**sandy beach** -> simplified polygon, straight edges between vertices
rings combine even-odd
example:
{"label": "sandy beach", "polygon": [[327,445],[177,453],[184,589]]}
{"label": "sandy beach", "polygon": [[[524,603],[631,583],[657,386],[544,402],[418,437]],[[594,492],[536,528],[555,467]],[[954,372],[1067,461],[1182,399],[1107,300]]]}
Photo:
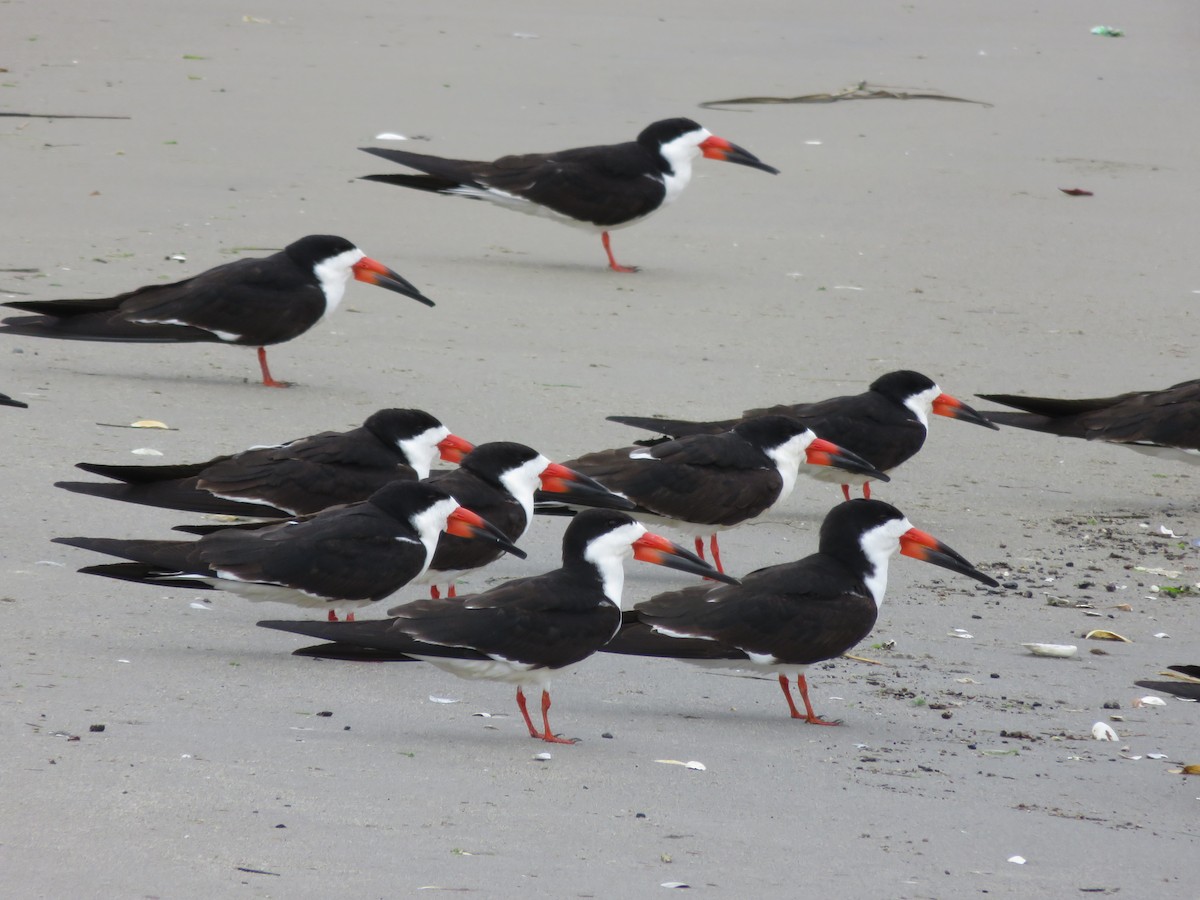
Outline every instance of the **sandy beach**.
{"label": "sandy beach", "polygon": [[[4,502],[0,525],[0,864],[7,897],[652,897],[677,884],[709,897],[943,898],[1112,896],[1187,900],[1200,895],[1196,832],[1200,782],[1169,770],[1200,761],[1196,705],[1138,706],[1135,682],[1176,663],[1197,663],[1198,470],[1114,447],[934,419],[924,451],[874,492],[1002,582],[998,592],[906,558],[895,560],[877,628],[855,651],[880,665],[838,659],[809,670],[814,706],[842,728],[793,723],[772,679],[601,654],[554,682],[554,726],[580,743],[553,747],[528,739],[508,685],[460,681],[427,665],[360,665],[291,657],[305,639],[254,627],[295,609],[80,576],[98,556],[49,542],[55,536],[163,537],[195,516],[78,496],[52,486],[80,475],[74,463],[184,463],[326,430],[352,428],[380,407],[423,407],[471,441],[519,440],[561,460],[645,436],[604,419],[607,414],[731,417],[746,408],[856,393],[888,370],[917,369],[984,413],[977,392],[1092,398],[1196,378],[1200,293],[1193,233],[1200,192],[1197,50],[1200,24],[1190,3],[764,3],[446,4],[263,2],[54,4],[20,0],[5,4],[0,104],[0,124],[6,187],[0,301],[106,296],[276,249],[308,233],[340,233],[417,285],[437,307],[354,284],[336,315],[270,353],[272,372],[295,387],[264,389],[251,348],[71,342],[0,336],[0,389],[30,408],[0,408]],[[614,251],[637,275],[609,272],[598,236],[482,205],[356,180],[395,167],[356,150],[394,132],[416,151],[473,159],[629,140],[652,120],[687,115],[782,170],[778,176],[701,159],[684,196],[648,221],[613,235]],[[726,568],[736,574],[808,555],[838,488],[804,479],[781,510],[721,538]],[[556,566],[562,520],[537,521],[522,545],[529,553],[464,578],[468,591]],[[707,100],[834,93],[860,82],[899,93],[937,93],[976,102],[884,98],[700,108]],[[625,605],[688,582],[688,576],[630,563]],[[1076,643],[1074,659],[1034,658],[1021,643]],[[1094,628],[1119,632],[1128,644],[1081,639]],[[148,417],[174,430],[113,428]],[[1109,723],[1118,741],[1093,740],[1094,723]]]}

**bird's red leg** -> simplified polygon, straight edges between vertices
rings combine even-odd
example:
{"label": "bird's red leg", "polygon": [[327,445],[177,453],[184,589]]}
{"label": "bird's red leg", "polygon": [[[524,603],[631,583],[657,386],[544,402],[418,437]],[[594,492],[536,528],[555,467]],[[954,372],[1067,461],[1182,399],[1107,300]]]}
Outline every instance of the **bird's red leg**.
{"label": "bird's red leg", "polygon": [[349,612],[346,616],[345,619],[346,622],[355,622],[355,616],[353,612]]}
{"label": "bird's red leg", "polygon": [[450,598],[456,598],[456,584],[452,581],[448,587],[447,596]]}
{"label": "bird's red leg", "polygon": [[841,487],[845,500],[848,501],[851,499],[850,494],[850,484],[842,484]]}
{"label": "bird's red leg", "polygon": [[554,743],[573,744],[577,741],[573,739],[556,737],[551,731],[548,719],[548,711],[551,705],[549,691],[544,689],[542,693],[542,705],[541,703],[544,727],[544,733],[540,736],[543,741]]}
{"label": "bird's red leg", "polygon": [[527,725],[531,737],[537,738],[541,737],[534,726],[527,709],[526,699],[522,689],[519,685],[516,692],[517,703]]}
{"label": "bird's red leg", "polygon": [[809,699],[808,694],[806,678],[802,673],[796,677],[796,686],[800,694],[807,713],[806,720],[809,724],[813,724],[829,726],[836,726],[842,724],[838,721],[827,721],[820,718],[815,714]]}
{"label": "bird's red leg", "polygon": [[710,540],[710,546],[714,567],[721,573],[725,573],[721,561],[717,533],[712,533]]}
{"label": "bird's red leg", "polygon": [[339,620],[336,612],[334,609],[330,609],[328,612],[327,618],[329,622],[338,622]]}
{"label": "bird's red leg", "polygon": [[781,674],[778,677],[779,684],[785,696],[790,712],[792,718],[804,718],[795,705],[790,690],[787,675]]}
{"label": "bird's red leg", "polygon": [[257,350],[264,386],[285,388],[290,386],[290,383],[277,381],[272,377],[269,371],[265,347],[259,347]]}
{"label": "bird's red leg", "polygon": [[698,535],[695,539],[695,545],[696,553],[702,560],[705,558],[704,553],[704,545],[703,538]]}
{"label": "bird's red leg", "polygon": [[864,482],[863,487],[863,495],[865,499],[870,499],[871,495],[870,482]]}
{"label": "bird's red leg", "polygon": [[430,595],[432,599],[440,599],[441,595],[439,590],[436,584],[430,584]]}
{"label": "bird's red leg", "polygon": [[625,273],[633,273],[638,271],[638,267],[629,267],[620,265],[615,259],[611,249],[609,232],[606,231],[602,233],[602,242],[608,257],[611,269],[618,272]]}

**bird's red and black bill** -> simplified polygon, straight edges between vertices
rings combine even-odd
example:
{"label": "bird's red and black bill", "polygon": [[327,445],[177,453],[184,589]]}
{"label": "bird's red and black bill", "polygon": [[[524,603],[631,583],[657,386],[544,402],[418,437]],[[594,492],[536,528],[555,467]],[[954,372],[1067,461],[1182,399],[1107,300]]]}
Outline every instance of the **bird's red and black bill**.
{"label": "bird's red and black bill", "polygon": [[723,138],[711,136],[699,145],[702,153],[705,158],[720,160],[755,168],[777,175],[780,171],[774,167],[764,163],[748,151],[741,147]]}
{"label": "bird's red and black bill", "polygon": [[449,434],[438,443],[440,458],[444,461],[460,464],[464,457],[476,448],[472,443],[454,434]]}
{"label": "bird's red and black bill", "polygon": [[661,536],[649,531],[633,543],[634,559],[732,584],[740,584],[737,579],[715,569],[698,556]]}
{"label": "bird's red and black bill", "polygon": [[996,580],[978,570],[963,556],[931,535],[916,528],[911,528],[900,537],[901,554],[933,564],[967,576],[994,588],[1001,586]]}
{"label": "bird's red and black bill", "polygon": [[886,482],[890,480],[888,475],[874,467],[871,463],[854,453],[834,443],[821,438],[815,438],[806,450],[806,460],[807,464],[830,466],[856,474],[865,475],[875,480]]}
{"label": "bird's red and black bill", "polygon": [[551,462],[540,475],[541,488],[536,499],[540,501],[567,502],[581,506],[606,509],[629,510],[634,509],[636,505],[626,497],[611,491],[590,477],[561,464]]}
{"label": "bird's red and black bill", "polygon": [[400,293],[431,307],[435,305],[434,301],[426,297],[413,285],[393,270],[379,262],[369,257],[364,257],[351,267],[356,280]]}
{"label": "bird's red and black bill", "polygon": [[972,423],[995,430],[1000,430],[997,426],[983,415],[958,399],[943,392],[933,401],[932,408],[933,413],[939,415]]}
{"label": "bird's red and black bill", "polygon": [[449,517],[445,529],[446,533],[459,537],[482,540],[498,545],[507,552],[522,559],[528,558],[526,552],[512,543],[502,531],[472,511],[460,506]]}

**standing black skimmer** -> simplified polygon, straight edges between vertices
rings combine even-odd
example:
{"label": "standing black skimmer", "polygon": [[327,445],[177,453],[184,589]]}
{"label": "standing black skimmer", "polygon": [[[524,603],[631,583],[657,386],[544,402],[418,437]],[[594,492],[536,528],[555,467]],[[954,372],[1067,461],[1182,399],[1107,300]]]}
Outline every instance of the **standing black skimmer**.
{"label": "standing black skimmer", "polygon": [[1200,379],[1183,382],[1159,391],[1133,392],[1106,398],[1065,400],[998,394],[980,394],[980,398],[1025,411],[987,413],[992,420],[1007,425],[1057,435],[1118,444],[1149,455],[1200,464]]}
{"label": "standing black skimmer", "polygon": [[[995,429],[995,425],[961,401],[945,393],[928,377],[914,371],[900,370],[879,377],[862,394],[837,397],[811,403],[785,404],[745,411],[736,419],[702,422],[649,417],[609,416],[608,420],[677,437],[689,435],[720,433],[743,421],[765,415],[782,415],[797,419],[821,436],[870,461],[881,471],[890,472],[918,452],[926,439],[930,413],[948,417]],[[861,484],[865,498],[870,498],[870,475],[853,475],[848,478],[839,470],[825,469],[806,472],[816,478],[841,484],[845,498],[850,500],[850,484]]]}
{"label": "standing black skimmer", "polygon": [[[532,522],[535,492],[540,491],[573,505],[614,509],[633,509],[633,502],[613,493],[592,479],[551,460],[530,447],[515,442],[493,442],[479,445],[464,457],[457,469],[434,473],[427,479],[495,526],[513,543],[519,542]],[[425,579],[435,581],[440,574],[449,579],[448,596],[455,596],[454,578],[458,572],[484,566],[499,558],[503,550],[497,546],[444,534],[440,539]],[[430,592],[435,599],[440,595],[434,583]]]}
{"label": "standing black skimmer", "polygon": [[363,502],[333,508],[311,516],[250,530],[225,528],[194,541],[130,540],[79,537],[55,538],[56,542],[122,558],[133,562],[85,567],[80,572],[148,584],[227,590],[253,601],[272,601],[328,609],[330,621],[336,621],[336,609],[353,609],[382,600],[424,572],[430,563],[440,531],[492,541],[523,559],[526,554],[511,544],[501,532],[442,490],[424,482],[389,483]]}
{"label": "standing black skimmer", "polygon": [[609,232],[639,222],[677,198],[691,180],[693,160],[700,156],[740,164],[775,174],[779,172],[734,143],[715,136],[691,119],[677,118],[653,122],[632,142],[570,149],[552,153],[508,155],[491,162],[450,159],[393,149],[359,148],[364,151],[425,173],[421,175],[397,174],[364,176],[366,180],[491,202],[508,209],[553,218],[561,222],[600,234],[612,270],[632,273],[638,268],[619,265],[611,252]]}
{"label": "standing black skimmer", "polygon": [[289,383],[276,381],[269,372],[265,348],[300,336],[337,308],[350,278],[392,290],[431,306],[435,304],[394,271],[369,257],[345,238],[328,235],[308,235],[269,257],[235,260],[175,283],[149,285],[110,298],[10,302],[3,305],[37,314],[4,319],[0,324],[0,333],[74,340],[153,343],[218,342],[257,347],[264,386],[286,387]]}
{"label": "standing black skimmer", "polygon": [[695,534],[697,555],[703,557],[702,534],[711,534],[710,545],[714,565],[723,572],[716,531],[730,528],[766,513],[792,493],[802,463],[860,474],[886,481],[888,476],[854,453],[818,436],[796,419],[772,415],[747,420],[720,434],[697,434],[645,447],[634,447],[595,452],[565,463],[638,504],[634,514],[648,521],[660,522]]}
{"label": "standing black skimmer", "polygon": [[[550,676],[582,661],[608,642],[620,627],[624,561],[628,557],[732,583],[734,579],[721,575],[688,551],[646,530],[643,525],[621,512],[595,509],[582,512],[565,529],[562,545],[562,568],[540,575],[512,580],[485,592],[451,599],[418,601],[389,610],[392,619],[332,624],[298,621],[260,621],[258,625],[333,641],[331,645],[301,650],[296,653],[317,657],[383,659],[421,659],[465,678],[515,682],[517,702],[531,736],[551,743],[575,743],[555,735],[548,722]],[[525,689],[541,689],[542,731],[535,728],[526,706]],[[380,653],[356,653],[353,648],[370,648]]]}
{"label": "standing black skimmer", "polygon": [[21,408],[27,408],[28,404],[18,400],[16,400],[4,394],[0,394],[0,405]]}
{"label": "standing black skimmer", "polygon": [[[607,652],[678,659],[701,665],[766,671],[777,675],[792,717],[823,725],[839,724],[818,718],[810,703],[804,670],[809,665],[841,655],[870,634],[885,596],[889,559],[897,552],[958,572],[996,588],[999,584],[931,535],[915,529],[899,510],[878,500],[857,499],[840,504],[827,515],[821,529],[818,552],[796,562],[760,569],[745,576],[739,586],[702,586],[660,594],[628,611],[620,633],[603,649]],[[797,709],[787,683],[793,677],[806,711],[803,715]]]}
{"label": "standing black skimmer", "polygon": [[324,432],[275,446],[263,446],[193,464],[157,466],[121,466],[81,463],[76,468],[120,482],[60,482],[56,485],[75,492],[158,507],[211,514],[272,518],[313,513],[334,505],[362,501],[390,481],[426,479],[435,458],[459,463],[473,446],[454,434],[428,412],[412,409],[382,409],[368,417],[361,427],[345,432]]}

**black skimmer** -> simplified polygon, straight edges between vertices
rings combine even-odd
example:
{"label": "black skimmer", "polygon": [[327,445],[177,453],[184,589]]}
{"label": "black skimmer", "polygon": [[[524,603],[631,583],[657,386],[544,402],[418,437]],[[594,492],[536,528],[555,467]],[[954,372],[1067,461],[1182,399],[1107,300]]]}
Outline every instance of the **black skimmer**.
{"label": "black skimmer", "polygon": [[[796,562],[759,569],[743,577],[741,586],[702,586],[660,594],[626,612],[621,632],[603,649],[607,652],[678,659],[701,665],[766,671],[777,675],[792,717],[823,725],[837,724],[817,717],[809,699],[804,669],[809,665],[841,655],[870,634],[885,596],[889,559],[897,552],[964,574],[995,588],[999,584],[931,535],[916,529],[897,508],[877,500],[856,499],[840,504],[827,515],[821,528],[818,552]],[[805,707],[805,715],[798,711],[787,683],[792,677]]]}
{"label": "black skimmer", "polygon": [[412,409],[382,409],[368,417],[361,427],[345,432],[324,432],[275,446],[263,446],[193,464],[157,466],[122,466],[80,463],[77,468],[118,482],[57,482],[57,486],[76,492],[158,507],[211,514],[271,518],[314,513],[334,505],[362,501],[390,481],[426,479],[435,458],[459,463],[473,446],[454,434],[428,412]]}
{"label": "black skimmer", "polygon": [[550,218],[600,234],[612,270],[630,273],[638,269],[618,264],[611,251],[609,232],[639,222],[678,197],[692,177],[692,161],[701,156],[779,173],[736,144],[715,136],[691,119],[675,118],[649,124],[632,142],[570,149],[561,152],[504,156],[492,162],[451,159],[394,149],[360,148],[364,151],[424,173],[420,175],[398,174],[364,176],[366,180],[491,202],[505,208]]}
{"label": "black skimmer", "polygon": [[37,314],[8,318],[0,322],[0,333],[73,340],[155,343],[216,342],[257,347],[264,386],[286,387],[289,383],[276,381],[269,372],[265,347],[297,338],[338,307],[350,278],[392,290],[431,306],[435,304],[394,271],[367,256],[345,238],[328,235],[308,235],[269,257],[235,260],[175,283],[149,285],[110,298],[10,302],[3,305]]}
{"label": "black skimmer", "polygon": [[1200,665],[1176,665],[1167,667],[1169,671],[1158,673],[1172,680],[1164,681],[1142,680],[1135,682],[1137,686],[1165,693],[1188,700],[1200,701]]}
{"label": "black skimmer", "polygon": [[[449,493],[464,506],[478,513],[515,543],[520,541],[533,520],[535,491],[574,505],[615,509],[633,509],[633,502],[613,493],[589,477],[551,460],[530,447],[515,442],[493,442],[479,445],[462,459],[457,469],[433,473],[427,480]],[[448,596],[455,596],[454,578],[458,572],[484,566],[499,558],[503,550],[497,546],[449,535],[442,535],[425,578],[433,582],[441,575],[449,579]],[[435,599],[440,595],[434,583],[430,592]]]}
{"label": "black skimmer", "polygon": [[[766,415],[781,415],[798,419],[822,437],[870,461],[881,471],[890,472],[918,452],[926,439],[930,413],[996,429],[986,418],[956,398],[942,392],[934,381],[915,371],[901,370],[880,376],[861,394],[837,397],[811,403],[785,404],[745,411],[736,419],[702,422],[650,417],[610,416],[608,420],[677,437],[695,434],[716,434],[748,419]],[[839,469],[805,470],[815,478],[841,484],[845,498],[850,500],[850,484],[861,484],[865,498],[870,498],[870,475],[853,475],[848,478]]]}
{"label": "black skimmer", "polygon": [[792,493],[802,463],[860,474],[886,481],[889,477],[858,455],[819,437],[797,419],[771,415],[749,419],[718,435],[697,434],[645,447],[626,448],[594,452],[564,464],[587,475],[638,504],[634,515],[695,533],[697,555],[703,557],[702,534],[709,534],[713,563],[723,572],[716,533],[764,514]]}
{"label": "black skimmer", "polygon": [[431,560],[440,531],[491,541],[523,559],[526,555],[495,528],[441,489],[426,483],[400,481],[386,485],[365,501],[329,509],[315,515],[253,529],[223,529],[195,541],[129,540],[79,537],[55,538],[55,542],[126,559],[132,562],[84,567],[80,572],[148,584],[229,591],[253,601],[276,601],[304,607],[328,609],[330,621],[336,621],[336,609],[354,609],[382,600],[424,572]]}
{"label": "black skimmer", "polygon": [[[544,574],[509,581],[482,593],[441,600],[421,600],[388,610],[392,619],[332,624],[297,621],[260,621],[258,625],[335,642],[296,653],[315,657],[425,660],[464,678],[516,682],[516,700],[531,736],[551,743],[575,743],[554,734],[548,721],[550,675],[585,660],[611,639],[621,625],[620,607],[624,576],[623,562],[628,557],[736,584],[735,580],[719,573],[686,550],[646,530],[643,525],[620,511],[591,509],[574,518],[563,533],[561,568]],[[542,730],[535,727],[527,709],[524,689],[541,689]],[[356,654],[355,647],[379,652]]]}
{"label": "black skimmer", "polygon": [[4,394],[0,394],[0,405],[21,408],[27,408],[28,404],[18,400],[16,400]]}
{"label": "black skimmer", "polygon": [[1159,391],[1132,392],[1105,398],[1066,400],[999,394],[979,394],[980,398],[1018,409],[1025,412],[989,412],[988,417],[1001,424],[1062,436],[1118,444],[1149,455],[1200,464],[1200,379],[1183,382]]}

